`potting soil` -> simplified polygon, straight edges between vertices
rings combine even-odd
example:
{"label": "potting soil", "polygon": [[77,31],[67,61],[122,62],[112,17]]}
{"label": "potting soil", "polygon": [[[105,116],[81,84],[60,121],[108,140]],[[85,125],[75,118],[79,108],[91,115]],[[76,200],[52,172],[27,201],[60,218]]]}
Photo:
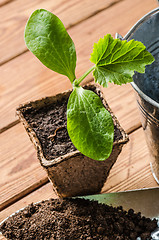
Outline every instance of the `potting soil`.
{"label": "potting soil", "polygon": [[[39,109],[30,108],[23,113],[25,118],[32,128],[36,134],[42,146],[43,152],[46,159],[51,160],[49,159],[54,159],[61,156],[71,152],[75,151],[76,149],[71,141],[67,131],[67,104],[68,100],[64,97],[60,102],[52,103],[54,104],[44,106]],[[122,135],[118,127],[115,124],[114,129],[114,141],[119,141],[117,140],[122,139]],[[94,86],[90,87],[95,91],[95,87]],[[95,93],[99,94],[98,92]]]}
{"label": "potting soil", "polygon": [[19,239],[23,240],[30,239],[44,240],[48,239],[55,240],[76,240],[74,239],[90,240],[94,239],[99,240],[135,240],[139,235],[142,240],[151,239],[151,233],[157,226],[157,221],[141,216],[141,213],[134,213],[134,209],[130,209],[128,212],[123,210],[121,206],[117,207],[117,208],[103,204],[100,204],[96,201],[91,201],[83,199],[50,199],[36,204],[32,204],[26,207],[24,210],[20,211],[6,220],[0,227],[0,231],[9,239]]}

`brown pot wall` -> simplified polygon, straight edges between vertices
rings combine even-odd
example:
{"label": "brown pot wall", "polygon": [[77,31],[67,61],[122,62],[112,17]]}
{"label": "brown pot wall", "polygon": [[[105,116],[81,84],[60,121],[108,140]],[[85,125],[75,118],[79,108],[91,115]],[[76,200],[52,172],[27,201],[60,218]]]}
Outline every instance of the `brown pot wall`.
{"label": "brown pot wall", "polygon": [[[104,161],[96,161],[85,156],[81,154],[78,150],[59,157],[55,159],[48,159],[44,156],[42,147],[35,133],[25,118],[24,114],[27,109],[34,108],[38,109],[49,104],[53,102],[60,101],[63,97],[67,99],[72,91],[68,91],[52,97],[48,97],[38,100],[34,102],[30,102],[24,105],[22,105],[17,109],[17,113],[37,151],[37,155],[39,160],[41,164],[47,172],[49,178],[53,185],[54,191],[61,197],[68,197],[93,194],[100,192],[109,174],[110,170],[115,162],[122,149],[123,145],[128,141],[128,137],[122,128],[106,102],[101,91],[97,85],[94,91],[100,96],[100,97],[105,107],[107,106],[107,110],[111,113],[114,123],[118,128],[121,133],[122,137],[120,140],[114,142],[112,152],[109,158]],[[88,88],[94,88],[93,86]]]}

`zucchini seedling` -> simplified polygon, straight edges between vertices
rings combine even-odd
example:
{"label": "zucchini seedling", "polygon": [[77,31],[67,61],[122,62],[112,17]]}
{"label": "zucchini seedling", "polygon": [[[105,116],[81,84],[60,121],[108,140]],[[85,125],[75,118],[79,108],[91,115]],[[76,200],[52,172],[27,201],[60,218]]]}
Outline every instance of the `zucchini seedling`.
{"label": "zucchini seedling", "polygon": [[109,34],[100,39],[94,46],[90,61],[93,63],[91,68],[86,72],[80,78],[76,79],[75,73],[76,63],[76,52],[74,43],[69,35],[60,19],[49,11],[42,9],[38,9],[32,13],[27,23],[25,30],[25,41],[28,48],[45,66],[54,71],[68,77],[73,86],[73,90],[69,98],[67,106],[67,127],[68,133],[73,144],[81,153],[90,158],[101,161],[106,159],[110,156],[112,149],[114,137],[114,126],[112,118],[110,114],[103,105],[99,97],[93,92],[89,90],[85,90],[80,84],[86,76],[92,72],[96,83],[98,83],[106,88],[109,82],[120,85],[125,84],[132,81],[132,77],[135,71],[142,73],[145,73],[145,66],[152,63],[154,60],[153,56],[147,51],[145,46],[141,42],[133,40],[130,41],[115,39]]}

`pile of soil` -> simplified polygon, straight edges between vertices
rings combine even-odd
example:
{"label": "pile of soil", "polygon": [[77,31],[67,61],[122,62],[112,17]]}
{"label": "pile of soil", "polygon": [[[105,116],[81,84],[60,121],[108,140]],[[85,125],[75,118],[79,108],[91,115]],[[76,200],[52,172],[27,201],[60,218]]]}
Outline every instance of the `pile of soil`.
{"label": "pile of soil", "polygon": [[96,201],[92,201],[81,199],[50,199],[39,203],[30,205],[23,210],[9,218],[0,226],[0,230],[3,234],[3,235],[9,239],[19,239],[23,240],[30,239],[47,240],[45,239],[66,240],[73,240],[77,239],[90,240],[94,239],[99,240],[135,240],[139,235],[142,240],[151,239],[151,233],[157,226],[157,221],[141,216],[141,213],[134,213],[134,209],[130,209],[128,212],[123,210],[121,206],[117,208],[103,204],[100,204]]}
{"label": "pile of soil", "polygon": [[[68,100],[64,97],[62,100],[57,102],[50,105],[44,105],[46,106],[39,108],[41,109],[31,108],[27,108],[23,113],[24,116],[27,121],[36,134],[42,146],[43,152],[46,159],[51,160],[49,159],[54,159],[61,156],[66,154],[77,150],[71,141],[67,131],[67,104]],[[115,124],[114,129],[114,141],[119,141],[117,140],[122,139],[122,135],[119,128]],[[98,92],[94,86],[89,87],[93,91],[99,96],[101,92]]]}

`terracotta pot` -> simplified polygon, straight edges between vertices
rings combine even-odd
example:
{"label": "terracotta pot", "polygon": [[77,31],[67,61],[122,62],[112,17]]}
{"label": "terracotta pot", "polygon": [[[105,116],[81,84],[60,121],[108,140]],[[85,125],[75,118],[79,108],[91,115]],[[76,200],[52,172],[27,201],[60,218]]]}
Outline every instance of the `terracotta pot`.
{"label": "terracotta pot", "polygon": [[49,159],[44,156],[44,150],[35,132],[30,125],[26,119],[25,114],[28,109],[36,109],[40,110],[42,107],[50,105],[51,103],[55,103],[68,98],[72,90],[61,93],[55,96],[49,97],[44,98],[33,102],[30,102],[20,106],[17,110],[17,113],[37,151],[37,156],[40,162],[43,167],[47,172],[50,180],[52,182],[54,191],[61,197],[68,197],[84,195],[95,194],[100,192],[105,182],[112,167],[121,151],[124,144],[128,141],[128,137],[124,131],[121,127],[117,119],[113,114],[111,110],[105,100],[101,91],[98,86],[94,85],[90,85],[85,87],[91,89],[99,95],[104,105],[111,114],[113,118],[115,128],[118,133],[120,133],[120,138],[114,141],[112,153],[108,159],[104,161],[96,161],[91,159],[87,157],[82,154],[77,150],[54,159]]}

